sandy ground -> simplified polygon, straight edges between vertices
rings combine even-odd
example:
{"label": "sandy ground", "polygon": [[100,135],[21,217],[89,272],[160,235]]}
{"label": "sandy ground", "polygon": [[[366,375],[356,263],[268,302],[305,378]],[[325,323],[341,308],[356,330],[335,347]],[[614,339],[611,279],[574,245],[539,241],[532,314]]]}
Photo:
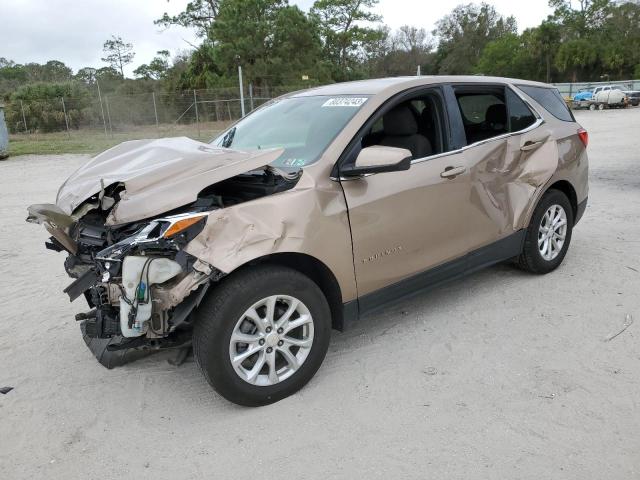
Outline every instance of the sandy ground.
{"label": "sandy ground", "polygon": [[[61,291],[69,282],[62,268],[63,255],[44,250],[45,229],[24,223],[27,204],[53,201],[58,185],[86,156],[18,157],[0,163],[0,306],[0,385],[16,388],[0,398],[0,478],[118,479],[123,478],[286,478],[591,479],[631,479],[640,476],[640,219],[640,108],[625,111],[579,112],[578,119],[590,132],[591,181],[590,206],[576,230],[565,264],[548,276],[530,276],[506,266],[497,266],[367,319],[350,332],[334,335],[328,356],[316,377],[301,392],[274,405],[257,409],[238,408],[211,391],[192,361],[178,368],[170,365],[164,352],[110,372],[99,365],[85,346],[72,315],[84,308],[80,301],[71,305]],[[604,340],[622,329],[627,314],[636,322],[610,342]]]}

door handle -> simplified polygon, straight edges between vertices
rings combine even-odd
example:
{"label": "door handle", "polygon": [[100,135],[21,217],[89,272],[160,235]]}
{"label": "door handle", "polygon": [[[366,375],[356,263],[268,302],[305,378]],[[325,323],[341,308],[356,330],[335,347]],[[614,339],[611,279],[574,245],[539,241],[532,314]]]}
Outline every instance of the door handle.
{"label": "door handle", "polygon": [[523,151],[530,151],[535,149],[542,145],[544,142],[543,140],[540,140],[536,141],[527,141],[521,146],[520,150]]}
{"label": "door handle", "polygon": [[447,178],[451,179],[457,176],[466,172],[466,167],[462,166],[455,167],[449,166],[445,168],[445,170],[439,175],[443,178]]}

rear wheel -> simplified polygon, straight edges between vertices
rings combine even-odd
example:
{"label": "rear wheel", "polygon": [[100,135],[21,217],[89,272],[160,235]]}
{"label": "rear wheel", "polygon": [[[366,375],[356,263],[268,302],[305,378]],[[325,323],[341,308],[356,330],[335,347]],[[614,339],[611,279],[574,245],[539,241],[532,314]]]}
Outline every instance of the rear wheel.
{"label": "rear wheel", "polygon": [[287,397],[303,387],[314,375],[323,361],[329,344],[331,323],[329,306],[319,287],[310,279],[297,271],[282,267],[262,266],[234,274],[216,289],[197,310],[193,335],[194,355],[207,380],[222,396],[235,403],[248,406],[266,405]]}
{"label": "rear wheel", "polygon": [[572,207],[566,195],[559,190],[551,189],[544,194],[533,214],[530,224],[527,229],[523,251],[518,258],[518,265],[523,269],[533,273],[544,274],[556,269],[563,261],[570,243],[574,221]]}

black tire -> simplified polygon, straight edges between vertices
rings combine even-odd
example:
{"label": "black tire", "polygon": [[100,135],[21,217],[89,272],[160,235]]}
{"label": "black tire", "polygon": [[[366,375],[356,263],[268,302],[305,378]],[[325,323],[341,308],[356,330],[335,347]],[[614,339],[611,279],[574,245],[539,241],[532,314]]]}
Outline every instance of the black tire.
{"label": "black tire", "polygon": [[[562,262],[566,254],[570,244],[574,222],[573,211],[569,200],[565,194],[559,190],[551,189],[545,193],[539,202],[533,214],[526,233],[523,251],[517,260],[518,266],[522,269],[529,272],[539,274],[546,274],[556,269]],[[538,237],[540,225],[543,216],[550,207],[555,204],[559,205],[564,209],[567,219],[567,229],[564,243],[558,255],[551,260],[544,259],[538,247]]]}
{"label": "black tire", "polygon": [[[299,272],[285,267],[264,265],[252,267],[232,274],[207,296],[195,313],[195,322],[193,334],[193,346],[195,359],[207,380],[220,395],[234,403],[246,406],[261,406],[276,402],[298,391],[312,378],[319,368],[327,352],[331,330],[331,313],[326,299],[317,284]],[[235,325],[247,309],[260,300],[272,295],[289,295],[302,301],[313,318],[313,342],[307,357],[298,370],[288,378],[274,385],[258,386],[248,383],[234,370],[229,355],[229,346]]]}

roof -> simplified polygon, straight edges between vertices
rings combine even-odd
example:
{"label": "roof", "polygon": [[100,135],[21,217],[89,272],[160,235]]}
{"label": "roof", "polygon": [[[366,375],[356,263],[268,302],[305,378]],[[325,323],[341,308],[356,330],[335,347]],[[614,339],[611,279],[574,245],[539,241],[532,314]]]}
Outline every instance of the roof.
{"label": "roof", "polygon": [[417,86],[444,83],[488,83],[521,84],[551,88],[548,84],[526,80],[499,77],[479,76],[407,76],[405,77],[393,77],[347,82],[333,84],[312,88],[294,93],[293,96],[299,97],[303,96],[338,95],[375,95],[386,90],[400,90]]}

